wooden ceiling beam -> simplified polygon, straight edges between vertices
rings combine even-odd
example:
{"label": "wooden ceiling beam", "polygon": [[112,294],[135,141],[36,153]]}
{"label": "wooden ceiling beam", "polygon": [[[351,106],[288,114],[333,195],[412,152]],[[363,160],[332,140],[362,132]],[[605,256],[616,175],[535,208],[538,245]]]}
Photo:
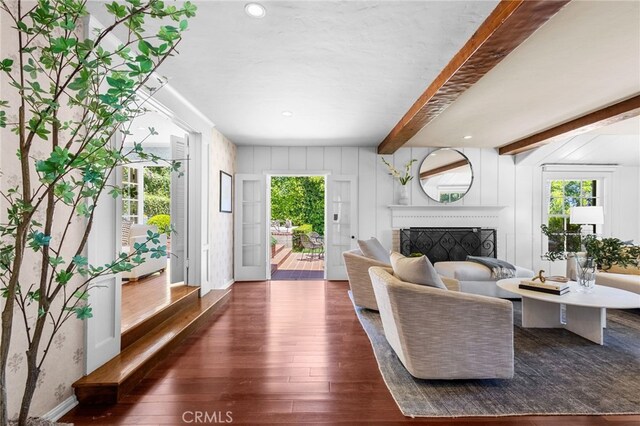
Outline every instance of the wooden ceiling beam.
{"label": "wooden ceiling beam", "polygon": [[513,155],[534,149],[560,139],[564,139],[576,136],[583,133],[603,127],[640,115],[640,94],[636,96],[579,117],[514,142],[510,143],[499,148],[499,155]]}
{"label": "wooden ceiling beam", "polygon": [[571,0],[502,0],[474,34],[428,87],[382,142],[378,145],[378,154],[392,154],[416,134],[426,125],[440,114],[466,90],[474,84],[567,4]]}

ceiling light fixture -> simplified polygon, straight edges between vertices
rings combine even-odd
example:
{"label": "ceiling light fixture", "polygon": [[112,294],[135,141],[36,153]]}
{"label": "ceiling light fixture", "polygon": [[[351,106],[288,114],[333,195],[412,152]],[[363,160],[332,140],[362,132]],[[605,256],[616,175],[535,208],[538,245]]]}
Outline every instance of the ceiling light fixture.
{"label": "ceiling light fixture", "polygon": [[463,137],[463,139],[468,140],[468,139],[472,139],[472,136],[471,135],[467,135]]}
{"label": "ceiling light fixture", "polygon": [[292,117],[293,113],[290,111],[282,111],[282,113],[281,114],[286,117]]}
{"label": "ceiling light fixture", "polygon": [[244,8],[247,15],[254,18],[259,18],[257,19],[263,18],[266,14],[266,8],[262,5],[258,3],[247,3]]}

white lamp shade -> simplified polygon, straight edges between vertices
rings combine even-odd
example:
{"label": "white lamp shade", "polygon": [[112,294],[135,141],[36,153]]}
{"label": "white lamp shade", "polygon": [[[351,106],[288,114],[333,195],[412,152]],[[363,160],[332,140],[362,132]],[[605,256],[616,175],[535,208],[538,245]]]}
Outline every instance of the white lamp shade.
{"label": "white lamp shade", "polygon": [[604,212],[602,206],[587,206],[583,207],[572,207],[570,210],[570,224],[593,224],[597,225],[604,224]]}

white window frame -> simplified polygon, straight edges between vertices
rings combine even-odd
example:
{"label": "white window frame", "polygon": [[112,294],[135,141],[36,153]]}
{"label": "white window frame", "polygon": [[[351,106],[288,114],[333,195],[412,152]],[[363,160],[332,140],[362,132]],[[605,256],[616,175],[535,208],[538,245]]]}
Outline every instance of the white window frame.
{"label": "white window frame", "polygon": [[[596,227],[596,234],[606,236],[610,234],[611,230],[611,218],[612,216],[611,203],[613,179],[614,174],[618,167],[606,165],[602,166],[594,165],[578,165],[563,164],[561,165],[542,165],[542,213],[541,211],[542,224],[548,224],[549,214],[548,214],[550,194],[550,181],[557,180],[594,180],[598,181],[599,193],[598,198],[604,210],[604,224]],[[548,243],[547,237],[543,236],[542,246],[543,248],[543,253],[547,251]]]}

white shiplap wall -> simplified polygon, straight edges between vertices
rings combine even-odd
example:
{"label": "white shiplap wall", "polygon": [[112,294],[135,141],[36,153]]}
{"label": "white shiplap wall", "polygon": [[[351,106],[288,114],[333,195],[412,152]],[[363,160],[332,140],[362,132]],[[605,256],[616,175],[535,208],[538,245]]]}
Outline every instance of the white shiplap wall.
{"label": "white shiplap wall", "polygon": [[[238,146],[237,173],[295,172],[312,172],[326,171],[335,174],[348,174],[358,176],[359,203],[358,238],[377,237],[386,247],[391,247],[391,213],[388,206],[397,203],[399,184],[392,179],[373,147],[286,147]],[[516,171],[512,157],[500,157],[494,149],[467,148],[462,150],[469,158],[474,168],[474,184],[460,204],[472,206],[481,205],[497,205],[506,207],[501,211],[498,251],[500,257],[520,265],[531,267],[537,261],[531,244],[534,227],[531,200],[534,185],[531,170]],[[405,148],[386,158],[399,168],[412,158],[419,160],[413,166],[416,174],[420,162],[433,149],[427,148]],[[439,205],[427,197],[420,188],[416,179],[411,184],[409,194],[412,205]],[[516,190],[516,183],[518,179],[524,183]],[[516,222],[516,208],[519,214]]]}
{"label": "white shiplap wall", "polygon": [[[541,259],[542,249],[542,237],[540,231],[543,214],[543,188],[541,163],[537,161],[523,162],[515,166],[513,156],[499,156],[495,149],[466,148],[461,150],[472,162],[474,173],[474,182],[469,192],[459,204],[470,206],[505,206],[501,211],[498,240],[498,256],[510,262],[536,270],[541,269],[555,273],[563,273],[564,266],[561,262],[552,265]],[[397,202],[399,186],[390,176],[373,147],[292,147],[238,146],[237,173],[289,172],[293,171],[310,172],[326,171],[335,174],[349,174],[358,176],[359,202],[358,238],[365,239],[375,235],[385,247],[391,247],[391,213],[388,206]],[[640,205],[640,171],[638,167],[620,167],[615,175],[611,197],[614,215],[612,219],[611,234],[620,238],[640,240],[640,219],[638,213]],[[384,157],[398,168],[402,168],[409,159],[414,158],[419,161],[413,165],[416,173],[420,163],[432,148],[402,148],[393,155]],[[409,192],[411,205],[439,205],[426,197],[414,178]]]}

